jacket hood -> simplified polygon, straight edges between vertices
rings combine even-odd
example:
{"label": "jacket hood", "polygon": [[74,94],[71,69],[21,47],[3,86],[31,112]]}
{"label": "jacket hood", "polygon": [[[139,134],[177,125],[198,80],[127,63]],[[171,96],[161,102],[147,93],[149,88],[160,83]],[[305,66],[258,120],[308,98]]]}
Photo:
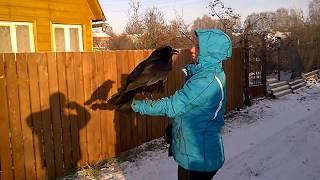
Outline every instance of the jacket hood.
{"label": "jacket hood", "polygon": [[226,60],[231,57],[232,53],[232,44],[230,39],[228,35],[222,31],[217,29],[202,29],[200,30],[196,30],[195,33],[198,38],[199,44],[199,46],[198,63],[203,65],[204,66],[208,66],[216,64],[221,64],[222,61]]}

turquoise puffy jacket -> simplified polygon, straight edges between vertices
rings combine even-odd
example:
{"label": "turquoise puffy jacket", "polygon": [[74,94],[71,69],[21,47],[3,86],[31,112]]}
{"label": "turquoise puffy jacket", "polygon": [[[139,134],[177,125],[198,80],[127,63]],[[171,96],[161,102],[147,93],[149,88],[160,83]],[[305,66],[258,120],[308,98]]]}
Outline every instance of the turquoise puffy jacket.
{"label": "turquoise puffy jacket", "polygon": [[199,43],[199,52],[196,64],[190,64],[185,67],[187,74],[187,80],[181,89],[175,92],[172,96],[161,99],[157,101],[145,100],[140,101],[134,100],[131,105],[133,110],[141,114],[155,116],[166,116],[172,118],[173,132],[173,142],[172,146],[174,159],[182,167],[189,170],[206,172],[217,170],[224,164],[224,151],[221,133],[221,129],[224,124],[224,117],[226,101],[225,74],[222,68],[222,62],[230,57],[232,52],[232,46],[230,38],[226,34],[220,30],[214,29],[209,30],[198,30],[195,32],[198,37]]}

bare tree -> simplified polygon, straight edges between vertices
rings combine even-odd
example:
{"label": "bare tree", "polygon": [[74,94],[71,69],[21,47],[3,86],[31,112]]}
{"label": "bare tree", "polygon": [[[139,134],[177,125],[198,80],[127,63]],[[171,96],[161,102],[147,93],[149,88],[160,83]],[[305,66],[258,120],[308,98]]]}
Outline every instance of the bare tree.
{"label": "bare tree", "polygon": [[319,57],[320,55],[320,33],[319,35],[320,29],[320,0],[312,0],[309,5],[309,15],[305,28],[300,28],[298,32],[301,34],[297,34],[297,38],[299,43],[299,49],[301,53],[304,60],[304,63],[305,71],[309,71],[314,69],[316,68],[320,68],[320,61]]}
{"label": "bare tree", "polygon": [[111,40],[110,40],[108,45],[108,49],[113,50],[122,50],[135,49],[135,46],[133,41],[129,36],[125,34],[120,34],[122,35],[115,35],[111,36]]}
{"label": "bare tree", "polygon": [[273,27],[274,15],[274,13],[268,12],[263,12],[261,13],[253,13],[247,16],[246,20],[244,22],[244,26],[245,32],[249,33],[249,32],[253,33],[254,32],[258,32],[260,33],[265,32],[272,31]]}
{"label": "bare tree", "polygon": [[208,6],[210,13],[211,16],[214,17],[218,18],[218,19],[223,26],[224,31],[234,31],[235,27],[239,21],[237,21],[240,17],[240,15],[236,13],[235,12],[232,8],[228,7],[227,7],[223,4],[221,0],[212,0],[214,1],[210,1]]}
{"label": "bare tree", "polygon": [[193,23],[192,28],[191,26],[191,30],[202,29],[209,29],[211,28],[224,29],[224,25],[223,24],[220,20],[214,19],[213,19],[209,16],[207,15],[202,16],[201,18],[197,18]]}
{"label": "bare tree", "polygon": [[140,1],[138,0],[130,0],[129,2],[129,6],[130,8],[128,12],[129,19],[126,26],[125,31],[128,34],[142,34],[143,32],[143,24],[142,15],[140,11],[141,5]]}
{"label": "bare tree", "polygon": [[177,17],[176,19],[171,21],[169,25],[167,27],[167,31],[166,33],[167,39],[168,40],[163,43],[169,44],[175,48],[187,49],[193,46],[194,45],[194,41],[192,37],[192,33],[189,31],[189,27],[182,18]]}
{"label": "bare tree", "polygon": [[130,7],[129,14],[129,20],[126,27],[125,31],[128,36],[132,41],[134,45],[134,49],[151,49],[156,48],[163,45],[170,45],[176,48],[187,48],[191,47],[192,43],[191,38],[189,38],[190,31],[189,30],[189,25],[187,25],[182,18],[177,18],[167,23],[165,21],[163,12],[155,7],[146,9],[141,11],[141,4],[139,0],[131,0],[129,3]]}
{"label": "bare tree", "polygon": [[320,24],[320,0],[312,0],[309,5],[309,20],[311,24]]}
{"label": "bare tree", "polygon": [[164,18],[164,14],[156,8],[154,7],[146,10],[143,20],[144,30],[142,35],[140,39],[140,46],[138,47],[145,48],[154,48],[158,47],[161,42],[165,40],[166,26]]}

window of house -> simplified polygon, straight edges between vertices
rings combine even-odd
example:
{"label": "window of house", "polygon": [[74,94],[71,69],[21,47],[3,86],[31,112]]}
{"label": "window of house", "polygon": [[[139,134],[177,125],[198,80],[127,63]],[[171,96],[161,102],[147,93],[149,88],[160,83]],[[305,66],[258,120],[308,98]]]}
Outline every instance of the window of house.
{"label": "window of house", "polygon": [[0,53],[4,53],[15,52],[13,53],[22,52],[34,52],[35,50],[34,46],[33,29],[32,23],[24,22],[8,22],[0,21]]}
{"label": "window of house", "polygon": [[52,25],[53,29],[52,33],[53,39],[53,50],[57,52],[70,52],[83,51],[83,49],[82,30],[81,25],[72,25],[58,24],[54,24]]}

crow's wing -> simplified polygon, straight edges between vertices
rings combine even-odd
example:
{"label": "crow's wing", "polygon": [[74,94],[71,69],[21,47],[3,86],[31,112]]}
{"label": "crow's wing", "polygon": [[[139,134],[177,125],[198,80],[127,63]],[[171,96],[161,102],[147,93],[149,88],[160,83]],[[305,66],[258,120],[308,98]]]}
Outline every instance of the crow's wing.
{"label": "crow's wing", "polygon": [[148,61],[148,59],[145,60],[138,64],[135,68],[128,76],[126,80],[126,82],[127,84],[133,81],[141,74],[145,67]]}
{"label": "crow's wing", "polygon": [[155,54],[151,54],[148,58],[138,64],[135,68],[128,76],[126,80],[126,85],[125,87],[131,82],[133,81],[141,74],[145,67],[153,63],[158,63],[156,62],[160,60],[160,58],[159,57],[154,55]]}
{"label": "crow's wing", "polygon": [[123,92],[124,93],[131,91],[136,89],[145,88],[154,84],[160,81],[165,81],[167,78],[168,73],[171,69],[171,63],[165,62],[154,62],[151,64],[146,65],[143,71],[137,76],[135,80],[129,83],[128,84],[126,88]]}
{"label": "crow's wing", "polygon": [[171,63],[155,62],[146,65],[141,73],[136,76],[134,80],[130,82],[128,81],[126,87],[116,94],[113,95],[107,102],[115,105],[123,104],[128,102],[138,93],[149,87],[162,81],[166,81],[168,72],[171,70]]}

